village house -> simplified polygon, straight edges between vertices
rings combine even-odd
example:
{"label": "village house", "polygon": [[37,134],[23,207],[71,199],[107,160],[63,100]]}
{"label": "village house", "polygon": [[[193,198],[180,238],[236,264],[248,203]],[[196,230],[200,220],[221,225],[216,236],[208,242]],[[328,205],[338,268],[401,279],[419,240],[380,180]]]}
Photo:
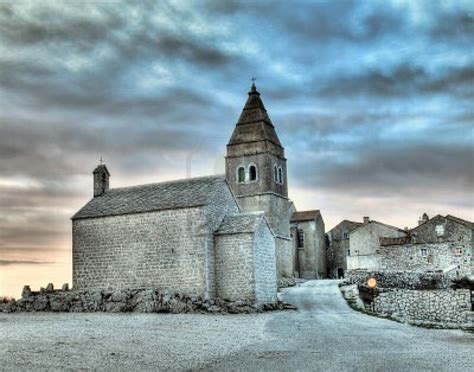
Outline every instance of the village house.
{"label": "village house", "polygon": [[323,219],[319,210],[314,211],[294,212],[291,218],[291,236],[293,237],[294,249],[295,276],[300,278],[309,279],[323,278],[326,277],[326,255],[325,232],[325,228]]}
{"label": "village house", "polygon": [[[110,174],[105,164],[101,164],[93,171],[94,185],[94,197],[72,217],[73,233],[73,287],[77,289],[98,288],[168,288],[185,293],[200,295],[206,298],[241,299],[260,303],[276,301],[277,278],[292,278],[295,270],[295,252],[298,252],[298,274],[307,277],[322,277],[325,272],[325,256],[324,223],[319,212],[314,211],[295,213],[294,205],[288,198],[287,162],[283,148],[254,83],[228,144],[225,162],[226,174],[119,188],[110,188]],[[297,235],[299,230],[304,231],[304,245],[297,250],[290,234],[290,219]]]}
{"label": "village house", "polygon": [[363,224],[361,223],[348,220],[344,220],[332,228],[326,235],[327,246],[326,255],[327,274],[329,278],[343,278],[347,270],[347,255],[350,250],[349,239],[350,233],[356,228]]}
{"label": "village house", "polygon": [[375,270],[379,269],[379,263],[376,257],[376,252],[380,246],[379,242],[381,237],[399,238],[407,235],[407,232],[394,226],[389,225],[373,220],[368,217],[364,217],[362,224],[351,231],[349,237],[349,248],[346,253],[347,271],[356,270]]}
{"label": "village house", "polygon": [[419,222],[419,226],[409,230],[407,236],[402,238],[390,238],[384,237],[380,239],[380,247],[376,254],[380,270],[403,271],[442,271],[448,275],[456,277],[474,274],[473,249],[474,223],[450,215],[444,216],[438,215],[430,219],[425,213]]}

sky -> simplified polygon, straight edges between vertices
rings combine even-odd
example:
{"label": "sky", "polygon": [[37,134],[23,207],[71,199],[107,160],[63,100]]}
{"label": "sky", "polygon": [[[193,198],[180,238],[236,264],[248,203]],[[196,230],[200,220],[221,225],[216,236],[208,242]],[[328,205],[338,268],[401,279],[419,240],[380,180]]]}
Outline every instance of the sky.
{"label": "sky", "polygon": [[92,171],[102,156],[111,174],[111,188],[223,172],[225,148],[245,101],[253,76],[286,151],[290,197],[299,210],[321,209],[327,231],[343,219],[361,220],[365,216],[401,227],[414,226],[421,213],[451,215],[474,221],[474,12],[471,1],[376,0],[366,1],[139,1],[51,1],[0,1],[0,295],[18,296],[24,283],[36,289],[52,281],[56,287],[71,281],[71,216],[92,197]]}

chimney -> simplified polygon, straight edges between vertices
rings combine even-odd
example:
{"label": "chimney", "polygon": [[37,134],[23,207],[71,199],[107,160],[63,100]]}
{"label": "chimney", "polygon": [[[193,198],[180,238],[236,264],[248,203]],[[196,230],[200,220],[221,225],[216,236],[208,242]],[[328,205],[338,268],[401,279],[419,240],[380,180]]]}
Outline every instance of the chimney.
{"label": "chimney", "polygon": [[418,221],[418,225],[420,225],[428,221],[429,219],[429,215],[428,217],[427,213],[424,213],[420,219]]}
{"label": "chimney", "polygon": [[370,218],[368,216],[364,216],[363,218],[363,222],[364,224],[368,224],[370,222]]}
{"label": "chimney", "polygon": [[101,164],[97,166],[93,172],[94,184],[94,197],[100,196],[101,195],[106,191],[109,189],[109,181],[110,173],[109,173],[107,168],[106,168],[105,164]]}

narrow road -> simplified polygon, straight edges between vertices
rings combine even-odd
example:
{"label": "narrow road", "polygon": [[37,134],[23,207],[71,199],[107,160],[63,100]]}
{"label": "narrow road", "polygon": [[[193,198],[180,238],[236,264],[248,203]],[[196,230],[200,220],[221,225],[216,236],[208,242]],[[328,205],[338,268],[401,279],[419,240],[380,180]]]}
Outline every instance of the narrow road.
{"label": "narrow road", "polygon": [[306,282],[300,286],[286,290],[283,299],[298,306],[299,312],[286,312],[275,314],[265,325],[264,329],[266,340],[245,347],[236,353],[214,361],[207,365],[203,370],[258,370],[281,371],[446,371],[472,371],[474,367],[474,335],[455,330],[438,330],[419,328],[362,314],[352,310],[343,299],[337,286],[337,281],[321,280]]}

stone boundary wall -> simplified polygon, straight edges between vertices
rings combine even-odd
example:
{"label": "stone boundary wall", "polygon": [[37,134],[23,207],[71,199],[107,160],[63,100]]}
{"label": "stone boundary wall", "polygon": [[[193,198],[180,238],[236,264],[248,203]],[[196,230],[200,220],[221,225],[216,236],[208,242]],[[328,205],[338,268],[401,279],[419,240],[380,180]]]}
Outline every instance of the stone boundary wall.
{"label": "stone boundary wall", "polygon": [[21,299],[0,302],[0,312],[8,313],[19,312],[34,312],[38,311],[51,312],[111,312],[115,313],[124,312],[159,313],[228,313],[232,314],[245,313],[252,313],[275,310],[296,309],[296,307],[281,301],[257,305],[247,301],[227,301],[219,299],[207,300],[199,296],[188,295],[168,290],[159,290],[151,288],[104,290],[95,289],[83,290],[68,290],[67,284],[60,290],[54,290],[50,283],[44,290],[43,288],[38,292],[32,292],[28,286],[24,287]]}
{"label": "stone boundary wall", "polygon": [[453,290],[420,290],[398,289],[386,289],[378,292],[374,299],[373,304],[365,302],[366,311],[370,311],[374,310],[375,313],[409,323],[421,325],[425,324],[462,325],[468,323],[468,317],[471,307],[471,295],[470,290],[465,289]]}
{"label": "stone boundary wall", "polygon": [[403,272],[389,271],[349,271],[347,275],[345,282],[352,284],[365,285],[368,278],[371,277],[375,277],[378,283],[378,288],[391,288],[419,290],[449,289],[452,280],[445,274],[438,272],[423,272],[407,271]]}

